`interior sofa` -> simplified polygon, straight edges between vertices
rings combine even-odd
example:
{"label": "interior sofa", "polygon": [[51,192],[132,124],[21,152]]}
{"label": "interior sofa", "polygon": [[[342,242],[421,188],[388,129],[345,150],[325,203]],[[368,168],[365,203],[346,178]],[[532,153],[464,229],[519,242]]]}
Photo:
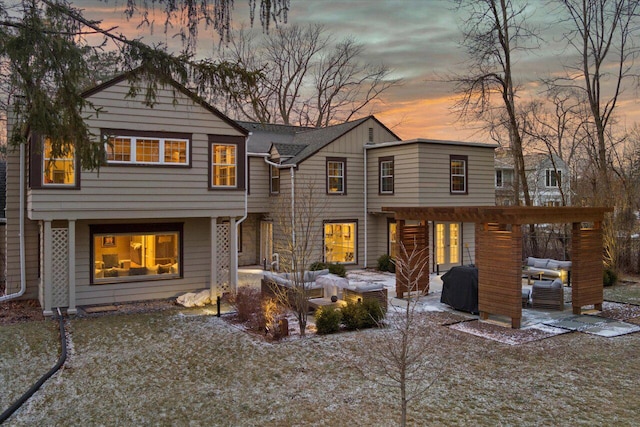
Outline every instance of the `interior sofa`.
{"label": "interior sofa", "polygon": [[174,274],[178,273],[178,266],[174,258],[156,258],[157,265],[149,266],[141,266],[130,260],[119,260],[118,254],[102,254],[102,261],[95,261],[95,267],[94,278],[98,279],[109,278],[133,276],[155,275],[162,274]]}
{"label": "interior sofa", "polygon": [[562,261],[546,258],[527,257],[523,269],[523,273],[530,277],[533,275],[537,275],[536,279],[549,279],[551,280],[560,279],[563,285],[570,285],[572,261]]}

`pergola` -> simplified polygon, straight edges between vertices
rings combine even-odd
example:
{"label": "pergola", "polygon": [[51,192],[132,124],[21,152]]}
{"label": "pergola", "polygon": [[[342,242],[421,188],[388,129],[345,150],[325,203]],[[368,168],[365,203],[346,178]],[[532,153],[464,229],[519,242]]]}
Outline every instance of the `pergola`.
{"label": "pergola", "polygon": [[[572,269],[571,276],[573,313],[580,314],[584,306],[594,306],[598,311],[602,309],[603,295],[602,230],[601,226],[605,213],[614,211],[612,207],[566,207],[472,206],[468,207],[383,207],[383,211],[394,213],[397,224],[398,242],[402,242],[408,250],[416,246],[429,247],[429,233],[427,225],[428,221],[475,223],[475,263],[478,270],[478,306],[481,319],[487,319],[490,314],[503,315],[511,318],[512,328],[520,328],[522,316],[521,290],[522,286],[522,224],[572,224],[572,238],[571,251]],[[421,225],[405,225],[406,220],[419,220]],[[406,284],[399,283],[396,291],[406,292]],[[408,276],[397,272],[396,279]]]}

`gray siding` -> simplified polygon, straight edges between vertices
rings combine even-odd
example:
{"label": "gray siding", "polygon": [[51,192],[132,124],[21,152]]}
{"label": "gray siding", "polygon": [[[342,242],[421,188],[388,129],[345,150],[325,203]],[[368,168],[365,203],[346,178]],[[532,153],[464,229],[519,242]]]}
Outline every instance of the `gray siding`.
{"label": "gray siding", "polygon": [[[251,213],[260,213],[268,211],[271,202],[269,194],[270,190],[269,165],[265,162],[263,157],[252,157],[248,157],[249,167],[249,189],[250,193],[248,197],[248,211]],[[280,172],[285,180],[288,176],[288,170],[285,169]]]}
{"label": "gray siding", "polygon": [[36,189],[29,191],[28,206],[31,219],[136,218],[156,218],[212,216],[241,216],[244,212],[244,190],[208,190],[209,155],[208,134],[232,135],[239,136],[239,132],[180,92],[168,89],[158,91],[157,105],[151,108],[142,104],[142,97],[135,99],[125,99],[128,88],[126,80],[93,95],[88,99],[95,104],[103,107],[104,111],[88,120],[93,133],[100,135],[101,128],[113,128],[126,130],[192,133],[191,167],[131,166],[106,165],[98,172],[81,171],[81,190]]}
{"label": "gray siding", "polygon": [[184,222],[183,239],[184,243],[183,266],[184,277],[180,279],[156,280],[111,284],[90,284],[90,269],[93,263],[89,258],[89,250],[91,243],[89,231],[90,222],[80,220],[76,225],[76,296],[78,305],[113,303],[151,299],[171,298],[193,290],[210,287],[210,218],[189,219]]}

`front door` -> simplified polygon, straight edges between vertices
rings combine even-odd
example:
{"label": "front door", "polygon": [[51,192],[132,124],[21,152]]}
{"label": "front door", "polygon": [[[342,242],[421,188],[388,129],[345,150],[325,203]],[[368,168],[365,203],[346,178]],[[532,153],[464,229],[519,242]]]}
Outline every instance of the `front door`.
{"label": "front door", "polygon": [[439,272],[447,271],[452,267],[460,264],[461,249],[460,238],[461,223],[435,222],[435,257],[437,268]]}
{"label": "front door", "polygon": [[266,270],[271,270],[270,266],[272,261],[273,251],[273,223],[269,221],[261,221],[260,226],[260,263],[266,263]]}

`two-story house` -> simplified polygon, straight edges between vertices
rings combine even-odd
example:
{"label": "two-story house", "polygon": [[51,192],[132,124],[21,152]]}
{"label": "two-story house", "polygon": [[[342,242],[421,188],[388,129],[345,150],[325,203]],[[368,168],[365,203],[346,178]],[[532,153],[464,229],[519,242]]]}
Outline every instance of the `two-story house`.
{"label": "two-story house", "polygon": [[[395,255],[396,225],[392,214],[383,211],[382,207],[403,206],[450,206],[493,205],[495,200],[493,158],[494,145],[422,139],[403,141],[376,118],[371,116],[346,123],[319,129],[240,122],[250,133],[248,142],[249,188],[247,219],[241,224],[242,247],[239,264],[271,264],[280,254],[274,253],[274,241],[283,237],[274,232],[274,220],[279,209],[296,209],[296,197],[302,197],[299,183],[314,183],[314,204],[321,213],[311,221],[319,236],[312,261],[337,262],[350,267],[373,267],[381,254]],[[447,270],[451,266],[474,262],[474,225],[459,223],[431,223],[432,270]],[[290,208],[280,202],[282,197],[292,202]]]}
{"label": "two-story house", "polygon": [[23,285],[25,297],[38,298],[47,315],[56,307],[67,307],[73,313],[78,305],[120,302],[171,297],[200,288],[209,287],[219,294],[234,284],[237,256],[236,222],[244,216],[246,200],[245,186],[246,130],[176,82],[159,88],[153,109],[145,104],[144,94],[130,97],[128,77],[124,74],[85,93],[84,97],[102,111],[86,119],[98,144],[106,144],[107,154],[104,165],[99,170],[85,170],[73,153],[64,158],[52,158],[48,136],[31,134],[29,146],[8,154],[7,193],[7,293],[19,293]]}
{"label": "two-story house", "polygon": [[[570,177],[569,168],[565,161],[555,154],[536,153],[524,155],[525,169],[530,196],[534,206],[567,206],[571,204]],[[506,151],[497,151],[495,158],[495,181],[496,205],[506,206],[515,204],[514,173],[513,157]],[[520,188],[520,199],[522,204],[524,198]]]}

